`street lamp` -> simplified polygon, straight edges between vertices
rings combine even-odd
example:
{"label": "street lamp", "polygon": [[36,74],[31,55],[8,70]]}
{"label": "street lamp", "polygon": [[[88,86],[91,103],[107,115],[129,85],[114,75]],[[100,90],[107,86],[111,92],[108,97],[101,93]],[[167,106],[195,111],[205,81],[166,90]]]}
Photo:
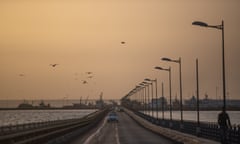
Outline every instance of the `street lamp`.
{"label": "street lamp", "polygon": [[191,24],[193,25],[200,26],[208,28],[213,28],[218,29],[222,31],[222,72],[223,88],[223,109],[226,110],[226,91],[225,76],[225,60],[224,45],[224,22],[222,19],[222,23],[219,25],[208,25],[207,23],[198,21],[195,21]]}
{"label": "street lamp", "polygon": [[136,101],[137,107],[140,112],[141,108],[141,96],[140,89],[141,91],[141,86],[137,85],[135,89],[136,89],[136,93],[135,91],[136,95]]}
{"label": "street lamp", "polygon": [[221,25],[208,25],[207,23],[199,21],[195,21],[191,24],[193,25],[202,26],[203,27],[207,27],[214,28],[222,30],[224,29],[224,24],[223,20]]}
{"label": "street lamp", "polygon": [[162,81],[162,120],[163,120],[162,124],[164,125],[164,83]]}
{"label": "street lamp", "polygon": [[148,115],[148,111],[149,109],[148,105],[149,95],[149,84],[147,82],[143,81],[140,85],[144,86],[145,91],[144,95],[145,99],[144,97],[145,101],[145,105],[144,103],[145,110],[144,112],[147,116]]}
{"label": "street lamp", "polygon": [[[158,97],[157,97],[157,79],[154,80],[152,80],[148,78],[144,79],[145,81],[155,82],[155,88],[156,88],[156,117],[158,121],[158,104],[157,104],[157,99]],[[152,100],[153,100],[153,87],[152,87]],[[152,101],[152,111],[153,111],[153,101]],[[152,113],[152,116],[153,116],[153,113]],[[152,85],[153,86],[153,85]]]}
{"label": "street lamp", "polygon": [[139,94],[140,86],[136,86],[136,87],[129,92],[129,93],[132,98],[132,105],[134,110],[137,111],[139,110]]}
{"label": "street lamp", "polygon": [[151,105],[152,115],[152,119],[154,117],[153,114],[153,84],[151,80],[147,78],[143,80],[148,81],[150,81],[149,85],[150,83],[151,85],[151,96],[152,94],[151,99]]}
{"label": "street lamp", "polygon": [[182,126],[183,120],[183,113],[182,98],[182,81],[181,66],[181,57],[177,60],[173,60],[169,58],[162,58],[163,61],[174,62],[179,64],[179,75],[180,81],[179,79],[180,85],[180,105],[181,119],[181,128],[183,128],[183,124]]}
{"label": "street lamp", "polygon": [[142,86],[143,89],[144,87],[143,92],[143,100],[144,110],[144,114],[146,114],[146,99],[147,101],[146,96],[146,86],[143,82],[138,85]]}
{"label": "street lamp", "polygon": [[171,95],[172,97],[171,90],[171,67],[170,67],[167,69],[160,67],[156,66],[158,67],[155,67],[155,69],[160,70],[168,71],[169,73],[169,88],[170,102],[170,121],[172,121],[172,100]]}
{"label": "street lamp", "polygon": [[147,109],[150,117],[149,104],[150,99],[149,96],[150,94],[149,89],[149,85],[153,83],[149,83],[144,81],[145,82],[141,82],[147,86],[148,95],[147,100]]}
{"label": "street lamp", "polygon": [[141,107],[144,112],[144,92],[145,86],[144,88],[141,84],[140,86],[141,88],[140,92],[141,90]]}
{"label": "street lamp", "polygon": [[198,59],[196,59],[196,82],[197,90],[196,95],[197,93],[197,125],[196,132],[198,136],[200,132],[200,126],[199,111],[199,81],[198,66]]}
{"label": "street lamp", "polygon": [[136,86],[139,88],[139,92],[140,104],[140,109],[144,111],[144,86],[143,86],[140,84]]}

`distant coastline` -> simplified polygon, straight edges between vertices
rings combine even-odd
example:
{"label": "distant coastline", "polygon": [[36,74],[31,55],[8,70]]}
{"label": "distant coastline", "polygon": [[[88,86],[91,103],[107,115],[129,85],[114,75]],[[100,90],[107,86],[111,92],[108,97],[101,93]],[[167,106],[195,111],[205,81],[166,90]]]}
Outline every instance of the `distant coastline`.
{"label": "distant coastline", "polygon": [[[95,107],[80,107],[82,108],[78,107],[42,107],[44,108],[39,107],[25,108],[21,108],[15,107],[17,108],[0,108],[0,110],[79,110],[84,109],[82,110],[91,109],[98,109]],[[221,111],[221,108],[201,108],[200,111]],[[227,107],[227,111],[240,111],[240,108],[235,108]],[[192,108],[183,108],[183,111],[197,111],[196,109]],[[180,111],[180,109],[173,109],[173,111]],[[165,111],[170,111],[167,109],[165,109]],[[159,109],[159,112],[161,112],[161,109]]]}
{"label": "distant coastline", "polygon": [[[41,101],[44,101],[44,103],[49,104],[50,104],[51,108],[52,109],[56,109],[61,108],[65,106],[73,105],[75,103],[80,103],[80,101],[76,99],[67,99],[69,100],[64,99],[60,100],[61,99],[57,100],[53,100],[55,99],[46,100],[42,99],[44,100],[37,99],[39,100],[0,100],[0,109],[17,109],[18,106],[22,103],[24,103],[24,101],[28,101],[26,102],[34,107],[39,106],[39,103],[40,105]],[[92,99],[88,100],[88,102],[96,102],[96,100],[90,100]],[[85,103],[85,100],[82,100],[82,103]]]}
{"label": "distant coastline", "polygon": [[104,104],[104,102],[100,100],[87,100],[89,101],[84,100],[78,101],[80,100],[6,100],[0,100],[0,110],[67,110],[92,109],[96,109],[102,107]]}
{"label": "distant coastline", "polygon": [[95,108],[73,108],[75,107],[69,108],[56,107],[52,107],[50,108],[0,108],[0,110],[79,110],[84,109],[82,110],[91,109],[97,109]]}
{"label": "distant coastline", "polygon": [[[88,109],[96,109],[96,99],[85,100],[67,99],[69,100],[64,99],[62,100],[15,100],[0,100],[0,110],[69,110]],[[220,105],[216,106],[216,105],[211,106],[207,105],[205,106],[200,106],[200,111],[219,111],[222,109]],[[184,111],[196,111],[195,101],[194,101],[190,104],[192,105],[184,105],[183,108]],[[230,111],[240,111],[240,106],[236,107],[237,106],[233,106],[227,105],[227,110]],[[180,110],[179,107],[179,105],[174,106],[176,107],[172,107],[172,110],[176,111]],[[19,107],[19,105],[24,104],[24,102],[30,107]],[[169,106],[164,107],[165,111],[169,111]],[[161,107],[159,104],[159,111],[161,111]],[[104,100],[104,102],[107,102],[107,100]],[[120,104],[120,100],[115,100],[118,101],[119,101]]]}

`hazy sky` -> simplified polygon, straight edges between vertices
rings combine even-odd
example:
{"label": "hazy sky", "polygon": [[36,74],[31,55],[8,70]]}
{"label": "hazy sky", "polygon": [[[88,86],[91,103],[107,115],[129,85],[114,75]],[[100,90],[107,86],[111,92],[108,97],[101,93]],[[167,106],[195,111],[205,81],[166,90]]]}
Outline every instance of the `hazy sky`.
{"label": "hazy sky", "polygon": [[[216,98],[222,97],[222,78],[221,55],[222,44],[220,30],[194,26],[190,23],[196,20],[203,21],[213,25],[218,25],[224,19],[225,29],[226,75],[228,98],[240,99],[240,70],[239,66],[240,58],[240,0],[235,0],[119,0],[0,0],[0,99],[62,99],[66,97],[71,100],[89,96],[90,99],[99,98],[99,94],[103,91],[103,97],[109,99],[118,99],[124,96],[145,78],[157,78],[159,82],[159,94],[161,94],[160,81],[165,83],[165,94],[168,98],[168,72],[154,70],[154,66],[172,67],[172,91],[174,96],[179,94],[179,84],[178,65],[161,61],[162,56],[175,59],[182,58],[183,84],[183,92],[184,98],[190,98],[196,91],[195,72],[195,59],[199,59],[200,94],[202,98],[206,92],[210,98]],[[55,63],[60,64],[55,67],[49,65]],[[87,80],[88,84],[83,84],[83,80]],[[120,43],[125,40],[125,44]],[[94,73],[89,75],[89,71]],[[94,77],[88,79],[90,75]]]}

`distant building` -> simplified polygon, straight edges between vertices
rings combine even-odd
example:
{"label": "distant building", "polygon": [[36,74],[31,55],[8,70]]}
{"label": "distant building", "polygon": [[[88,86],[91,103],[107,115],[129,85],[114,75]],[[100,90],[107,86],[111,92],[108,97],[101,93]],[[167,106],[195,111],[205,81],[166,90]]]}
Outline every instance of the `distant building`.
{"label": "distant building", "polygon": [[[205,94],[205,98],[203,99],[199,99],[199,105],[200,109],[221,109],[221,108],[223,105],[223,100],[215,99],[209,99],[207,94],[206,96]],[[187,108],[191,109],[195,109],[197,105],[197,100],[195,96],[193,96],[189,99],[184,101],[184,106],[187,110]],[[240,107],[240,100],[232,100],[234,99],[228,100],[227,98],[226,102],[227,108],[235,109],[239,109]]]}
{"label": "distant building", "polygon": [[150,103],[149,104],[149,105],[151,108],[153,103],[153,107],[154,109],[158,107],[160,109],[161,109],[163,105],[165,110],[166,109],[168,105],[167,103],[167,99],[165,97],[161,97],[157,99],[156,98],[151,100],[153,101]]}
{"label": "distant building", "polygon": [[50,108],[51,107],[50,104],[45,104],[44,101],[41,101],[38,106],[33,106],[33,104],[29,104],[25,99],[24,102],[20,104],[19,104],[17,108],[22,109],[37,109],[42,108],[40,109],[45,108]]}

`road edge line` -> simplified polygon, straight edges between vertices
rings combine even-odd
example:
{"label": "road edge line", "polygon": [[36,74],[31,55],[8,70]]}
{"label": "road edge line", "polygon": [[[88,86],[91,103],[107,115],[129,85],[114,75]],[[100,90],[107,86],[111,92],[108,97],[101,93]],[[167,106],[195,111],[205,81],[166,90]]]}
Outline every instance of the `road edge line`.
{"label": "road edge line", "polygon": [[107,120],[105,116],[105,118],[103,124],[102,123],[101,127],[98,128],[97,131],[96,131],[85,140],[83,144],[90,144],[90,142],[99,132],[100,134],[100,132],[105,125]]}

